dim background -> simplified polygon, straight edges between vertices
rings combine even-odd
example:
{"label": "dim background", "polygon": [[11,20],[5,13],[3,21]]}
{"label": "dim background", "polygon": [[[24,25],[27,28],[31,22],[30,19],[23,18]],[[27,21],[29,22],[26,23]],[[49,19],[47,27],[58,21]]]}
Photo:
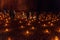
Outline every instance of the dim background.
{"label": "dim background", "polygon": [[60,0],[0,0],[0,10],[3,9],[12,9],[20,11],[21,10],[27,10],[40,11],[40,10],[47,11],[59,11],[60,9]]}

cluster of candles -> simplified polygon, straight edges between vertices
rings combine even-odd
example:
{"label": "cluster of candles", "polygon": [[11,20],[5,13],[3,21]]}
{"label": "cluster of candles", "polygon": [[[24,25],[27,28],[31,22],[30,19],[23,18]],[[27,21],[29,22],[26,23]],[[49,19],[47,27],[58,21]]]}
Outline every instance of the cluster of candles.
{"label": "cluster of candles", "polygon": [[[3,14],[5,13],[0,12],[0,29],[1,27],[0,34],[4,33],[2,34],[9,33],[12,33],[10,32],[14,33],[16,29],[18,33],[17,35],[19,35],[17,36],[22,35],[23,39],[15,39],[18,40],[31,40],[29,39],[34,40],[34,36],[37,35],[40,35],[38,34],[42,35],[42,38],[40,38],[36,37],[36,40],[45,40],[43,39],[48,40],[59,40],[60,39],[59,37],[60,33],[59,35],[60,32],[60,29],[59,24],[60,26],[59,22],[60,20],[59,15],[51,14],[40,14],[38,18],[38,21],[37,19],[37,15],[36,14],[38,13],[34,12],[33,17],[32,14],[33,13],[29,12],[29,17],[27,19],[27,16],[25,12],[20,13],[22,12],[15,12],[14,15],[15,15],[14,19],[11,19],[10,15],[8,14],[10,13]],[[8,36],[6,40],[16,40],[13,38],[9,37]],[[47,37],[43,38],[45,34],[45,36],[50,35],[48,36],[49,38],[45,38]],[[32,39],[30,37],[31,35]],[[26,37],[26,39],[23,38]],[[37,32],[37,33],[36,34],[36,32]],[[10,34],[10,35],[11,35],[12,34]],[[56,35],[55,36],[55,34],[56,34]],[[3,35],[3,36],[4,36],[5,35]],[[53,35],[54,36],[52,36],[52,35]],[[14,36],[13,35],[13,37],[14,37]],[[41,36],[39,36],[39,37],[40,37]],[[2,36],[2,38],[3,38],[3,37]],[[50,36],[51,36],[51,37],[50,37]]]}

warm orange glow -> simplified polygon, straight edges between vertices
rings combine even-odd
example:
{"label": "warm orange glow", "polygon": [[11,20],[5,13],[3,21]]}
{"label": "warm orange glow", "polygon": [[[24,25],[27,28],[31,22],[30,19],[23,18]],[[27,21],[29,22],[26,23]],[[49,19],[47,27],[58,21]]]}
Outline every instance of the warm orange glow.
{"label": "warm orange glow", "polygon": [[53,36],[51,40],[60,40],[58,36],[54,36],[54,38]]}
{"label": "warm orange glow", "polygon": [[44,33],[50,33],[50,32],[47,28],[46,30],[45,28]]}
{"label": "warm orange glow", "polygon": [[8,32],[10,30],[6,28],[5,31],[6,32]]}
{"label": "warm orange glow", "polygon": [[46,18],[46,20],[51,20],[51,16],[48,15]]}
{"label": "warm orange glow", "polygon": [[27,21],[27,20],[28,19],[24,20]]}
{"label": "warm orange glow", "polygon": [[24,32],[25,37],[26,36],[30,36],[32,33],[28,30]]}
{"label": "warm orange glow", "polygon": [[32,24],[29,23],[26,25],[30,26]]}
{"label": "warm orange glow", "polygon": [[48,22],[49,25],[51,22]]}
{"label": "warm orange glow", "polygon": [[23,19],[25,18],[20,18]]}
{"label": "warm orange glow", "polygon": [[54,26],[53,22],[52,24],[51,22],[50,26]]}
{"label": "warm orange glow", "polygon": [[30,32],[27,30],[24,34],[24,35],[29,36]]}
{"label": "warm orange glow", "polygon": [[30,19],[32,19],[32,16],[30,16]]}
{"label": "warm orange glow", "polygon": [[6,26],[8,26],[7,22],[5,25]]}
{"label": "warm orange glow", "polygon": [[22,21],[19,21],[19,23],[22,23]]}
{"label": "warm orange glow", "polygon": [[12,18],[9,17],[8,19],[10,20]]}
{"label": "warm orange glow", "polygon": [[7,21],[9,19],[6,18],[5,20]]}
{"label": "warm orange glow", "polygon": [[28,22],[31,23],[31,21]]}
{"label": "warm orange glow", "polygon": [[56,20],[57,19],[53,20],[56,21]]}
{"label": "warm orange glow", "polygon": [[35,21],[33,19],[30,21]]}
{"label": "warm orange glow", "polygon": [[40,22],[41,21],[37,22],[40,23]]}
{"label": "warm orange glow", "polygon": [[1,20],[3,20],[2,16],[0,19]]}
{"label": "warm orange glow", "polygon": [[42,26],[46,27],[48,25],[44,24]]}
{"label": "warm orange glow", "polygon": [[56,30],[59,34],[60,32],[60,28],[57,28]]}
{"label": "warm orange glow", "polygon": [[33,19],[36,19],[36,16],[33,16]]}
{"label": "warm orange glow", "polygon": [[8,37],[8,40],[12,40],[11,37]]}
{"label": "warm orange glow", "polygon": [[56,36],[51,39],[52,40],[59,40],[59,38],[60,37]]}
{"label": "warm orange glow", "polygon": [[6,22],[7,23],[9,23],[8,19]]}
{"label": "warm orange glow", "polygon": [[53,22],[54,22],[54,20],[50,21]]}
{"label": "warm orange glow", "polygon": [[59,40],[58,35],[57,37],[56,35],[54,40]]}
{"label": "warm orange glow", "polygon": [[34,30],[36,28],[34,26],[30,29]]}
{"label": "warm orange glow", "polygon": [[17,16],[18,20],[20,17],[21,16]]}
{"label": "warm orange glow", "polygon": [[24,10],[22,15],[24,16],[25,15]]}
{"label": "warm orange glow", "polygon": [[42,19],[41,21],[43,22],[45,20]]}
{"label": "warm orange glow", "polygon": [[0,17],[1,19],[1,15]]}
{"label": "warm orange glow", "polygon": [[21,28],[24,28],[23,24],[22,26],[21,24]]}
{"label": "warm orange glow", "polygon": [[1,11],[0,18],[0,20],[4,20],[4,15]]}
{"label": "warm orange glow", "polygon": [[56,20],[59,21],[58,17]]}
{"label": "warm orange glow", "polygon": [[29,34],[29,31],[26,31],[26,34]]}

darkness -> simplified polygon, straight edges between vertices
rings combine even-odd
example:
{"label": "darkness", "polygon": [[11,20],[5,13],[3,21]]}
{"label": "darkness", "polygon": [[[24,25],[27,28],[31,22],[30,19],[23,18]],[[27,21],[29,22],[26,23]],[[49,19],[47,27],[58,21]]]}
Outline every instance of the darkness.
{"label": "darkness", "polygon": [[[60,9],[60,0],[26,0],[26,5],[28,6],[28,10],[39,11],[59,11]],[[12,8],[12,9],[16,9],[20,6],[16,6],[18,5],[18,1],[20,0],[14,0],[10,3],[7,3],[3,8],[3,9],[7,9]],[[25,4],[24,3],[24,5],[25,5]]]}
{"label": "darkness", "polygon": [[33,0],[35,1],[34,4],[35,5],[34,8],[36,6],[35,10],[36,9],[38,11],[59,11],[60,9],[60,4],[59,6],[60,2],[59,0]]}

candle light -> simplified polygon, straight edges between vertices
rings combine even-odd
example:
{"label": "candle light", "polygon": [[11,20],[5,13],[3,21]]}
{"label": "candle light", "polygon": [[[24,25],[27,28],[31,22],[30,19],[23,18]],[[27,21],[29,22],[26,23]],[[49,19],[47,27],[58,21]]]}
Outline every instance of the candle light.
{"label": "candle light", "polygon": [[24,20],[27,21],[29,19]]}
{"label": "candle light", "polygon": [[5,23],[9,23],[8,19],[7,21],[6,19]]}
{"label": "candle light", "polygon": [[11,37],[7,37],[9,38],[6,40],[12,40]]}
{"label": "candle light", "polygon": [[46,27],[48,25],[44,24],[42,26]]}
{"label": "candle light", "polygon": [[0,19],[1,20],[3,20],[2,16]]}
{"label": "candle light", "polygon": [[35,28],[36,27],[32,26],[31,29],[34,30]]}
{"label": "candle light", "polygon": [[58,17],[57,20],[58,21],[59,21]]}
{"label": "candle light", "polygon": [[49,25],[51,22],[48,22]]}
{"label": "candle light", "polygon": [[45,20],[42,19],[41,21],[43,22]]}
{"label": "candle light", "polygon": [[33,16],[33,19],[36,20],[36,16]]}
{"label": "candle light", "polygon": [[31,35],[33,33],[28,30],[27,29],[24,33],[23,31],[23,35],[27,36],[27,37]]}
{"label": "candle light", "polygon": [[1,19],[1,14],[0,17]]}
{"label": "candle light", "polygon": [[54,36],[51,40],[59,40],[59,37],[58,36]]}
{"label": "candle light", "polygon": [[50,21],[53,22],[54,22],[54,20]]}
{"label": "candle light", "polygon": [[35,20],[32,19],[31,21],[33,22]]}
{"label": "candle light", "polygon": [[6,18],[5,20],[7,21],[9,19]]}
{"label": "candle light", "polygon": [[29,26],[32,24],[30,23],[26,24]]}
{"label": "candle light", "polygon": [[47,29],[46,29],[42,32],[49,34],[51,32]]}
{"label": "candle light", "polygon": [[21,24],[20,28],[24,28],[23,24],[22,26]]}
{"label": "candle light", "polygon": [[32,19],[32,16],[30,16],[30,19]]}
{"label": "candle light", "polygon": [[40,23],[40,21],[37,22]]}
{"label": "candle light", "polygon": [[29,22],[30,23],[31,23],[30,19]]}
{"label": "candle light", "polygon": [[19,23],[22,23],[22,21],[19,21]]}
{"label": "candle light", "polygon": [[17,16],[18,20],[20,17],[21,16]]}
{"label": "candle light", "polygon": [[9,20],[12,18],[8,17]]}
{"label": "candle light", "polygon": [[7,28],[6,27],[5,32],[8,32],[10,30]]}
{"label": "candle light", "polygon": [[59,40],[58,36],[55,36],[55,40]]}
{"label": "candle light", "polygon": [[60,28],[59,26],[56,30],[59,34],[60,32]]}
{"label": "candle light", "polygon": [[54,26],[53,22],[52,24],[51,22],[50,26]]}
{"label": "candle light", "polygon": [[4,26],[8,26],[8,24],[6,22]]}

